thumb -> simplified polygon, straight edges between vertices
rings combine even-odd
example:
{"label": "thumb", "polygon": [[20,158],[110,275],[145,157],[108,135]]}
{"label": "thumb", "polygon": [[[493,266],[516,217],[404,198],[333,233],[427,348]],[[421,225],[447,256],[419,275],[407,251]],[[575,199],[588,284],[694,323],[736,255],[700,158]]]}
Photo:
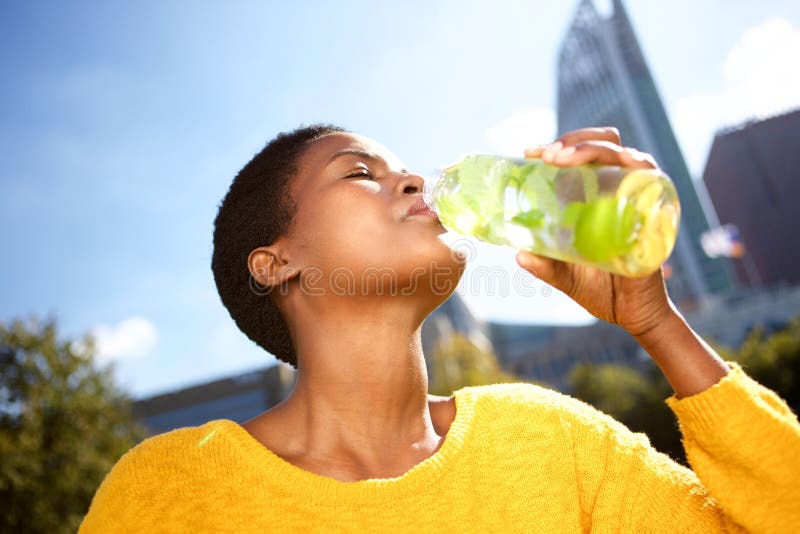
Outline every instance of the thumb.
{"label": "thumb", "polygon": [[519,250],[516,256],[517,263],[523,268],[546,283],[562,291],[563,292],[568,287],[570,274],[567,264],[562,261],[544,257],[523,250]]}

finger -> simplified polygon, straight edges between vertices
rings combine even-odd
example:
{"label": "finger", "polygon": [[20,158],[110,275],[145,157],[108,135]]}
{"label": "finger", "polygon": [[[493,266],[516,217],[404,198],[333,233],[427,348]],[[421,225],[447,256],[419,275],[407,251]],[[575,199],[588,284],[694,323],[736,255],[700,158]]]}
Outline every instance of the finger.
{"label": "finger", "polygon": [[618,164],[618,153],[624,148],[607,141],[585,141],[573,146],[561,147],[552,146],[544,151],[542,158],[547,163],[563,166],[567,166],[578,165],[593,162],[611,165]]}
{"label": "finger", "polygon": [[552,163],[553,159],[557,153],[563,149],[563,144],[559,141],[558,141],[546,146],[541,154],[541,159],[547,163]]}
{"label": "finger", "polygon": [[539,158],[547,145],[540,145],[540,146],[524,149],[524,158]]}
{"label": "finger", "polygon": [[628,147],[621,147],[608,141],[585,141],[574,146],[562,149],[554,154],[550,163],[561,166],[572,166],[590,163],[597,163],[607,165],[617,165],[632,168],[657,168],[655,161],[650,155]]}
{"label": "finger", "polygon": [[621,146],[621,141],[618,128],[612,127],[593,127],[591,128],[582,128],[568,132],[559,137],[557,141],[559,141],[565,146],[575,145],[581,142],[590,140],[605,141]]}
{"label": "finger", "polygon": [[523,268],[546,283],[569,295],[573,284],[573,281],[569,265],[562,261],[535,255],[527,251],[519,250],[516,256],[517,263]]}
{"label": "finger", "polygon": [[624,151],[620,153],[621,166],[632,168],[650,168],[657,169],[658,165],[654,158],[651,154],[640,151],[629,147],[625,147]]}

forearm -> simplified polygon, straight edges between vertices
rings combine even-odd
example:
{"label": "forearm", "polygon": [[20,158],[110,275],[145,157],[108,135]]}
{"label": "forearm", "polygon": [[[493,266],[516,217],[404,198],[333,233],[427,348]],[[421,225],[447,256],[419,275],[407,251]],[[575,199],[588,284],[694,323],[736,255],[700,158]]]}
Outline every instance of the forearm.
{"label": "forearm", "polygon": [[659,324],[646,333],[634,337],[660,368],[671,385],[677,398],[682,398],[702,392],[717,383],[730,371],[729,367],[704,340],[695,333],[674,306],[670,304],[670,310]]}

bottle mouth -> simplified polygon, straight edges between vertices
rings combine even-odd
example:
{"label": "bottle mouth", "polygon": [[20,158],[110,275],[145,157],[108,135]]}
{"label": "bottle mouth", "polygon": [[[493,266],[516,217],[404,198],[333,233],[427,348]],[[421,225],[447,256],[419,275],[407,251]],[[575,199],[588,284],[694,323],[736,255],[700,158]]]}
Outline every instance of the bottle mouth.
{"label": "bottle mouth", "polygon": [[436,184],[440,181],[440,176],[435,175],[433,176],[425,177],[423,187],[422,198],[423,196],[423,201],[431,210],[436,211],[436,204],[435,200],[434,195],[436,188]]}

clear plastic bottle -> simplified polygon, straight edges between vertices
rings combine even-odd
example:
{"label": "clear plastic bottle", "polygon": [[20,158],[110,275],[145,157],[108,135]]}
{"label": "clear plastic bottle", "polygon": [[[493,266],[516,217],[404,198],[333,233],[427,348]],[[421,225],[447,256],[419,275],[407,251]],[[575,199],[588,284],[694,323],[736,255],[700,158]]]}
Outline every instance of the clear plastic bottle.
{"label": "clear plastic bottle", "polygon": [[425,202],[435,211],[445,228],[495,244],[506,245],[569,262],[583,264],[631,277],[645,276],[657,270],[672,252],[679,228],[680,206],[674,185],[662,171],[651,169],[633,169],[592,164],[569,167],[560,167],[548,164],[539,159],[519,159],[473,153],[442,172],[437,179],[425,183]]}

